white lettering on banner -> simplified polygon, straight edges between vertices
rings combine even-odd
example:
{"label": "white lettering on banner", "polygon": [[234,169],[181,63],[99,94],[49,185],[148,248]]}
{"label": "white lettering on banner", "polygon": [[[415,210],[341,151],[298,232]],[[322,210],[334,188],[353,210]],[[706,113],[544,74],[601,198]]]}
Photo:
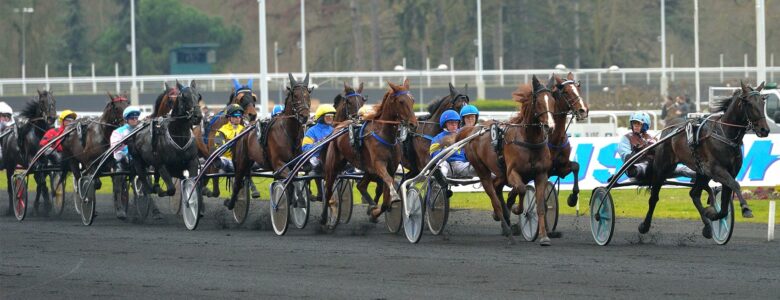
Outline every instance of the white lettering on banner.
{"label": "white lettering on banner", "polygon": [[[572,148],[571,159],[580,164],[579,177],[579,186],[581,190],[589,190],[599,186],[606,186],[609,177],[623,164],[617,153],[617,147],[620,137],[571,137],[570,141]],[[780,173],[780,147],[775,147],[780,145],[780,134],[771,134],[766,138],[759,138],[753,134],[747,134],[743,140],[743,164],[735,179],[743,186],[769,186],[780,185],[780,176],[772,176]],[[573,183],[573,173],[561,179],[560,187],[564,190],[571,190]],[[467,186],[454,190],[459,191],[474,191],[483,189],[472,186]],[[678,179],[687,183],[690,179],[683,177]],[[552,177],[549,181],[554,182],[558,177]],[[624,174],[621,181],[626,179]]]}

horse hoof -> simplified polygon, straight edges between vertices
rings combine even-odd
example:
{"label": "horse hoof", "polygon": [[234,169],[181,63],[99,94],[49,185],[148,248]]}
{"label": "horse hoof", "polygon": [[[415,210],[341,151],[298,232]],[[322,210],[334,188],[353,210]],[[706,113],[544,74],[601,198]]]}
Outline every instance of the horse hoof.
{"label": "horse hoof", "polygon": [[553,238],[562,238],[562,233],[560,232],[553,231],[548,233],[548,237]]}
{"label": "horse hoof", "polygon": [[224,200],[223,205],[230,210],[233,210],[235,203],[230,200]]}
{"label": "horse hoof", "polygon": [[522,208],[521,210],[520,205],[514,205],[511,210],[513,214],[517,215],[521,215],[522,213]]}
{"label": "horse hoof", "polygon": [[512,224],[510,228],[511,228],[512,234],[514,236],[518,236],[522,234],[521,229],[519,225],[520,224]]}
{"label": "horse hoof", "polygon": [[496,213],[494,212],[493,211],[492,216],[493,220],[496,221],[500,221],[500,219]]}
{"label": "horse hoof", "polygon": [[551,246],[551,241],[549,237],[545,236],[546,237],[543,237],[539,240],[539,244],[542,246]]}
{"label": "horse hoof", "polygon": [[711,220],[717,220],[718,218],[718,214],[716,210],[711,206],[705,208],[704,213],[705,217],[706,217]]}
{"label": "horse hoof", "polygon": [[745,218],[752,218],[754,217],[751,209],[747,207],[743,207],[742,210],[742,217]]}
{"label": "horse hoof", "polygon": [[712,233],[711,226],[709,225],[705,225],[705,226],[702,230],[702,235],[707,239],[711,239],[712,237]]}
{"label": "horse hoof", "polygon": [[163,193],[162,188],[161,189],[160,185],[154,185],[153,188],[154,193],[160,194]]}
{"label": "horse hoof", "polygon": [[567,199],[567,205],[570,207],[575,207],[578,201],[578,195],[573,193],[569,195],[569,196]]}
{"label": "horse hoof", "polygon": [[648,232],[649,232],[650,227],[648,224],[647,226],[645,222],[640,223],[640,224],[638,229],[639,233],[644,234]]}

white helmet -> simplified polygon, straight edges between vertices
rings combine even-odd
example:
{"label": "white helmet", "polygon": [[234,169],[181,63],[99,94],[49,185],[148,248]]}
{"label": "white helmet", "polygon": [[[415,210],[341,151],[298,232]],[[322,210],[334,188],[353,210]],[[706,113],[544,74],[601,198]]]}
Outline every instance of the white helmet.
{"label": "white helmet", "polygon": [[0,113],[5,114],[13,114],[13,110],[8,104],[4,102],[0,102]]}

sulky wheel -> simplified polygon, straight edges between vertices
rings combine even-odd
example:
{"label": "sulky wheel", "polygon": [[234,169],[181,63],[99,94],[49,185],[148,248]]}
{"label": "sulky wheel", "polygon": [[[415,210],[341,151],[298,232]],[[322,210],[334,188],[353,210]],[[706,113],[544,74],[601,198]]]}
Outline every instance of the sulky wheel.
{"label": "sulky wheel", "polygon": [[271,221],[275,233],[280,236],[285,234],[288,226],[289,212],[289,197],[287,191],[284,190],[284,184],[279,181],[274,181],[271,185],[271,198],[269,208],[270,206]]}
{"label": "sulky wheel", "polygon": [[546,228],[548,233],[555,231],[558,221],[558,215],[559,211],[558,202],[558,193],[554,186],[551,182],[548,182],[545,189],[545,203],[546,207],[545,214]]}
{"label": "sulky wheel", "polygon": [[392,233],[397,233],[400,229],[403,219],[403,205],[402,201],[396,201],[390,203],[389,209],[384,213],[385,217],[385,221],[388,231]]}
{"label": "sulky wheel", "polygon": [[[719,220],[711,221],[712,234],[712,238],[718,245],[724,245],[728,243],[732,235],[734,226],[734,207],[732,199],[733,197],[733,192],[732,195],[728,195],[728,212],[727,216]],[[722,196],[722,188],[715,195],[712,205],[718,214],[721,210]]]}
{"label": "sulky wheel", "polygon": [[349,179],[337,179],[335,185],[334,183],[335,194],[337,198],[340,203],[339,216],[339,223],[345,224],[350,222],[351,218],[353,206],[353,181]]}
{"label": "sulky wheel", "polygon": [[81,214],[82,224],[86,226],[90,226],[94,220],[95,214],[95,210],[96,202],[94,180],[92,176],[82,176],[79,180],[79,193],[80,199],[79,203]]}
{"label": "sulky wheel", "polygon": [[419,190],[416,187],[412,186],[406,191],[406,200],[405,204],[409,206],[403,208],[403,222],[404,232],[409,242],[413,244],[419,242],[422,234],[424,224],[423,223],[423,219],[425,208],[424,201]]}
{"label": "sulky wheel", "polygon": [[[136,175],[132,185],[133,191],[133,200],[139,220],[142,222],[148,217],[152,204],[152,199],[151,195],[143,193],[140,181]],[[181,201],[181,199],[177,199],[177,203]]]}
{"label": "sulky wheel", "polygon": [[310,210],[310,200],[308,196],[309,195],[310,181],[295,181],[292,185],[293,190],[292,197],[290,204],[290,216],[293,224],[297,229],[304,229],[308,222]]}
{"label": "sulky wheel", "polygon": [[536,211],[536,202],[535,187],[531,185],[526,185],[526,192],[523,199],[523,212],[519,216],[519,221],[522,235],[526,241],[534,241],[538,236],[538,215]]}
{"label": "sulky wheel", "polygon": [[241,190],[238,193],[236,202],[232,211],[233,218],[237,225],[242,225],[246,220],[248,216],[250,204],[251,196],[251,178],[246,178],[243,185]]}
{"label": "sulky wheel", "polygon": [[200,187],[192,178],[188,178],[181,181],[181,207],[183,220],[187,229],[192,230],[196,229],[200,218],[202,202],[202,196]]}
{"label": "sulky wheel", "polygon": [[604,246],[609,244],[613,235],[615,219],[614,206],[613,200],[609,191],[602,187],[597,187],[592,194],[589,205],[591,230],[593,238],[598,245]]}
{"label": "sulky wheel", "polygon": [[28,192],[27,189],[27,178],[21,174],[13,175],[12,186],[12,193],[14,197],[13,202],[13,208],[15,217],[18,221],[22,221],[26,216]]}
{"label": "sulky wheel", "polygon": [[446,187],[442,187],[437,180],[434,179],[429,181],[427,192],[425,196],[426,202],[425,216],[429,229],[433,235],[439,235],[445,227],[448,220],[449,210],[449,200],[447,197],[447,191]]}
{"label": "sulky wheel", "polygon": [[49,176],[49,188],[50,186],[53,214],[53,216],[59,217],[63,213],[65,204],[65,194],[66,196],[65,188],[66,178],[63,177],[64,172],[52,172]]}
{"label": "sulky wheel", "polygon": [[[180,199],[181,197],[180,193],[181,193],[180,189],[176,189],[176,191],[174,195],[169,197],[169,201],[171,212],[171,213],[175,215],[179,213],[180,213],[181,205],[182,203]],[[180,186],[180,182],[181,180],[177,178],[172,178],[172,183],[173,181],[174,186],[178,187]]]}

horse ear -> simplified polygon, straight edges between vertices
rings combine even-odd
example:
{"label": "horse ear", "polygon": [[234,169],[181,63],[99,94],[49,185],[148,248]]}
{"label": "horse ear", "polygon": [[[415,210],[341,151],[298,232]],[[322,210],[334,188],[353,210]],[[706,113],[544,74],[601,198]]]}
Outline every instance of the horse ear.
{"label": "horse ear", "polygon": [[740,80],[740,85],[743,91],[748,92],[751,90],[746,86],[742,80]]}
{"label": "horse ear", "polygon": [[39,96],[43,94],[42,93],[39,89],[36,89],[37,92]]}
{"label": "horse ear", "polygon": [[349,86],[347,82],[345,80],[344,83],[344,90],[346,93],[348,89],[349,90],[350,87]]}
{"label": "horse ear", "polygon": [[309,86],[309,74],[307,71],[305,78],[303,82],[303,85],[307,87]]}
{"label": "horse ear", "polygon": [[548,81],[547,86],[548,89],[553,89],[553,88],[556,84],[557,83],[555,74],[551,74],[551,75]]}
{"label": "horse ear", "polygon": [[391,90],[393,91],[397,90],[397,86],[388,80],[386,81]]}
{"label": "horse ear", "polygon": [[567,80],[572,80],[572,81],[574,80],[574,76],[572,72],[569,72],[567,75]]}
{"label": "horse ear", "polygon": [[182,90],[183,88],[182,84],[180,83],[178,79],[176,79],[176,85],[177,89]]}
{"label": "horse ear", "polygon": [[296,85],[297,83],[294,77],[291,73],[288,73],[289,81],[290,81],[290,85],[291,87]]}
{"label": "horse ear", "polygon": [[404,88],[409,89],[410,87],[410,82],[408,78],[404,80],[403,85]]}
{"label": "horse ear", "polygon": [[165,91],[168,91],[170,88],[167,82],[164,82],[164,87]]}
{"label": "horse ear", "polygon": [[458,92],[452,84],[453,83],[449,83],[449,89],[450,97],[453,98],[457,96]]}
{"label": "horse ear", "polygon": [[533,75],[532,78],[532,86],[534,90],[535,92],[540,85],[541,85],[536,75]]}
{"label": "horse ear", "polygon": [[761,91],[765,86],[765,81],[761,83],[755,90],[757,91]]}
{"label": "horse ear", "polygon": [[106,91],[107,94],[110,99],[111,99],[115,98],[111,95],[110,91]]}
{"label": "horse ear", "polygon": [[234,90],[238,90],[240,87],[240,83],[237,78],[233,78],[232,81]]}
{"label": "horse ear", "polygon": [[250,88],[248,89],[252,89],[253,81],[253,79],[249,79],[247,83],[247,86]]}
{"label": "horse ear", "polygon": [[190,87],[194,88],[198,88],[196,86],[196,84],[195,80],[191,80],[190,85]]}
{"label": "horse ear", "polygon": [[362,94],[363,89],[364,85],[364,84],[362,81],[359,85],[357,92],[358,94]]}

